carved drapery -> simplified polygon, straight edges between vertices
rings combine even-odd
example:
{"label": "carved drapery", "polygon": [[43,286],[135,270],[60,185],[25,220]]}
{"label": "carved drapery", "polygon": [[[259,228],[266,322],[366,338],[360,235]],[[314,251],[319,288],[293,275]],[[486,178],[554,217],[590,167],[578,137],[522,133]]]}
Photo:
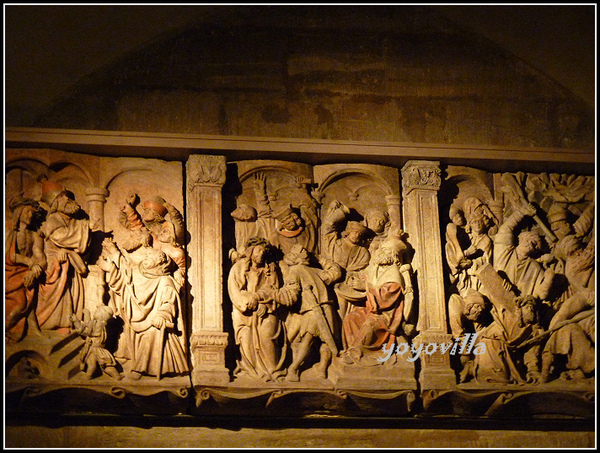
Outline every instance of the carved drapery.
{"label": "carved drapery", "polygon": [[[265,160],[228,162],[225,156],[191,155],[184,166],[133,159],[94,158],[94,171],[86,175],[84,155],[45,150],[44,159],[52,164],[25,162],[20,151],[8,156],[15,170],[8,179],[7,198],[24,189],[32,199],[40,198],[36,175],[53,168],[66,184],[75,181],[76,198],[82,198],[91,225],[93,247],[82,258],[90,270],[85,279],[85,307],[91,310],[106,304],[118,310],[123,298],[114,275],[101,269],[97,260],[103,238],[114,234],[123,250],[129,232],[116,220],[131,200],[129,190],[138,191],[142,208],[148,202],[164,214],[172,201],[182,208],[186,221],[188,265],[179,308],[187,321],[179,338],[189,349],[192,392],[187,371],[178,376],[147,373],[138,382],[110,371],[85,379],[75,352],[85,343],[75,333],[38,342],[33,338],[8,346],[8,388],[15,395],[33,383],[39,393],[82,388],[103,394],[108,405],[117,398],[128,411],[125,394],[153,401],[165,388],[176,398],[170,409],[180,413],[186,397],[195,397],[195,414],[254,411],[263,415],[295,413],[297,402],[304,414],[319,411],[323,401],[330,401],[331,413],[349,413],[357,407],[369,414],[408,415],[420,406],[413,404],[419,397],[424,413],[519,414],[519,406],[535,400],[542,415],[556,395],[552,386],[566,381],[563,409],[568,414],[586,417],[594,396],[589,359],[595,348],[586,338],[593,329],[594,309],[589,303],[594,294],[589,266],[579,273],[573,267],[587,264],[593,248],[594,178],[568,174],[494,173],[467,167],[444,167],[436,161],[410,160],[402,169],[364,164],[309,165],[304,163]],[[376,348],[365,366],[366,347],[356,356],[346,354],[351,348],[338,331],[332,332],[339,355],[333,355],[324,371],[317,368],[321,348],[312,346],[307,366],[299,369],[297,380],[274,374],[275,379],[238,381],[231,359],[238,345],[234,343],[232,296],[223,275],[245,256],[245,240],[258,236],[281,251],[262,272],[281,272],[281,281],[258,295],[270,306],[272,316],[284,332],[292,327],[287,316],[299,299],[282,297],[291,274],[283,257],[298,244],[330,259],[341,257],[325,245],[325,234],[336,233],[335,243],[343,244],[345,228],[353,221],[352,227],[371,234],[368,241],[355,247],[345,243],[357,256],[372,257],[391,232],[402,236],[408,248],[401,273],[414,292],[413,315],[397,326],[395,344],[384,344],[394,360],[378,365]],[[453,330],[461,319],[460,303],[471,297],[468,290],[477,288],[498,312],[505,308],[510,318],[525,307],[500,279],[502,269],[521,294],[538,296],[549,309],[541,323],[544,330],[560,322],[561,335],[531,336],[527,340],[549,340],[538,374],[518,368],[534,363],[517,363],[515,376],[525,379],[512,398],[505,398],[506,384],[477,380],[486,363],[471,371],[465,362],[451,363],[453,352],[439,350],[461,336]],[[531,266],[539,269],[539,284],[513,270],[489,251],[502,245],[503,235],[518,224],[513,234],[542,232],[543,254],[534,256]],[[366,259],[355,270],[345,261],[341,274],[325,263],[301,268],[314,279],[331,272],[322,282],[331,293],[322,292],[321,302],[334,306],[342,295],[356,296],[356,307],[364,303],[364,293],[347,291],[345,275],[365,279],[370,261]],[[466,235],[468,244],[456,254],[470,255],[464,273],[452,274],[449,251],[453,233]],[[128,371],[131,359],[119,355],[127,335],[111,333],[108,347]],[[369,231],[372,211],[387,212],[385,228]],[[302,229],[282,228],[288,210],[300,213]],[[570,369],[559,360],[567,344],[576,345],[582,356],[568,357]],[[288,371],[299,343],[287,338],[288,353],[281,371]],[[304,317],[299,333],[317,333],[324,326]],[[173,338],[157,335],[143,353],[151,353]],[[548,269],[558,275],[554,295],[543,277]],[[246,204],[260,217],[226,211],[222,207],[236,209]],[[494,344],[481,330],[464,330],[489,346]],[[453,229],[449,216],[460,211],[467,221]],[[374,319],[365,313],[363,326],[369,326],[369,335],[378,331]],[[163,244],[161,229],[152,240],[167,253],[174,251]],[[323,229],[333,212],[338,230]],[[406,359],[422,348],[413,364]],[[313,291],[318,279],[302,288]],[[180,186],[186,181],[184,207]],[[527,354],[514,354],[520,360],[530,360]],[[337,311],[342,326],[346,312]],[[125,320],[125,313],[117,311],[115,318]],[[252,343],[253,348],[265,348],[264,343]],[[163,180],[155,179],[158,174],[171,175]],[[156,406],[157,413],[170,410]]]}

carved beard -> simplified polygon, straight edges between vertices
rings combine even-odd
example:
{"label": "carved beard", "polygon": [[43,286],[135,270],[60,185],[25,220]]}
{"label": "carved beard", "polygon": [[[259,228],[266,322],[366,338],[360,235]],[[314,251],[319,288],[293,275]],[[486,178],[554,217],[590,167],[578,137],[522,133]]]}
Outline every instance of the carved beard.
{"label": "carved beard", "polygon": [[67,201],[62,209],[62,212],[70,216],[72,216],[76,214],[80,211],[81,208],[76,202],[72,201]]}
{"label": "carved beard", "polygon": [[387,266],[397,264],[399,264],[399,259],[398,255],[395,251],[386,249],[379,248],[376,255],[374,258],[376,264],[382,266]]}

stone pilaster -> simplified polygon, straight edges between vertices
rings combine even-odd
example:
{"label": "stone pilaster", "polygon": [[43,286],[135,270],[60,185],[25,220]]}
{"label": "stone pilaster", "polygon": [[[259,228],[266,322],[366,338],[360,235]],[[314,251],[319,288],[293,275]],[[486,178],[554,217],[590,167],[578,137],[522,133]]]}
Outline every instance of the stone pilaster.
{"label": "stone pilaster", "polygon": [[[89,216],[89,224],[93,235],[104,231],[104,208],[109,192],[106,188],[100,187],[90,187],[85,189],[85,194],[87,205],[86,211]],[[93,314],[97,305],[104,303],[105,287],[105,272],[93,263],[88,266],[89,274],[86,280],[85,307]],[[101,237],[92,244],[96,247],[101,247]]]}
{"label": "stone pilaster", "polygon": [[223,292],[222,223],[222,188],[225,182],[226,162],[224,156],[191,155],[186,164],[187,187],[186,192],[186,222],[191,238],[188,248],[190,263],[188,274],[190,289],[188,302],[192,304],[192,334],[190,340],[193,370],[192,381],[194,385],[226,385],[229,381],[229,372],[225,365],[225,350],[228,343],[228,334],[223,331],[223,312],[222,308]]}
{"label": "stone pilaster", "polygon": [[[419,334],[414,340],[415,345],[422,344],[424,349],[430,343],[447,343],[451,341],[451,335],[447,333],[447,324],[445,302],[443,270],[443,259],[437,195],[441,184],[441,172],[438,162],[411,160],[406,163],[402,170],[403,214],[404,229],[415,252],[412,264],[413,269],[417,277],[419,316],[417,328]],[[450,365],[450,358],[448,354],[442,354],[438,351],[430,355],[426,354],[421,355],[421,369],[419,379],[422,390],[451,388],[456,386],[455,374]]]}

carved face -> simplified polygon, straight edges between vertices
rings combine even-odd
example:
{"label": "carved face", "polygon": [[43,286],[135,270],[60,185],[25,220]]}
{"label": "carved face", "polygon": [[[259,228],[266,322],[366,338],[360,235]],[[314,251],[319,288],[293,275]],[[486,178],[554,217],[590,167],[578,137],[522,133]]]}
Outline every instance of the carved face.
{"label": "carved face", "polygon": [[481,234],[485,232],[487,228],[487,223],[484,217],[477,217],[472,219],[471,219],[469,223],[470,230],[474,233],[479,234]]}
{"label": "carved face", "polygon": [[388,221],[388,220],[384,212],[380,211],[374,211],[369,214],[366,219],[367,225],[372,231],[379,234],[383,232]]}
{"label": "carved face", "polygon": [[467,305],[465,314],[466,318],[472,321],[477,321],[480,317],[482,313],[484,308],[483,305],[477,303],[473,303],[468,305]]}
{"label": "carved face", "polygon": [[254,264],[259,265],[263,264],[265,262],[265,258],[266,248],[262,245],[258,245],[254,246],[251,253],[251,259]]}
{"label": "carved face", "polygon": [[571,228],[569,223],[567,221],[561,220],[560,221],[556,221],[551,223],[550,225],[553,232],[558,238],[562,238],[564,237],[571,232]]}
{"label": "carved face", "polygon": [[291,211],[288,215],[279,220],[280,223],[285,229],[290,230],[295,230],[301,227],[302,225],[302,221],[299,216],[295,213]]}
{"label": "carved face", "polygon": [[534,307],[530,304],[525,304],[520,308],[521,316],[522,321],[524,325],[530,325],[535,323],[536,321],[536,313]]}
{"label": "carved face", "polygon": [[517,251],[519,255],[523,257],[532,255],[536,252],[541,248],[541,241],[538,235],[533,233],[527,232],[519,235],[519,239],[517,247]]}
{"label": "carved face", "polygon": [[31,223],[36,210],[33,206],[29,205],[24,205],[26,206],[23,206],[22,210],[19,216],[19,222],[21,222],[25,224],[26,225],[30,225]]}
{"label": "carved face", "polygon": [[142,210],[141,216],[143,221],[148,223],[155,222],[159,222],[163,220],[163,217],[155,211],[149,207],[144,207]]}
{"label": "carved face", "polygon": [[360,244],[360,243],[362,239],[362,234],[360,231],[353,229],[346,231],[346,236],[348,240],[354,244]]}
{"label": "carved face", "polygon": [[68,215],[73,215],[79,212],[81,209],[80,205],[75,201],[70,198],[66,193],[60,193],[56,198],[54,202],[56,207],[56,211],[64,213]]}

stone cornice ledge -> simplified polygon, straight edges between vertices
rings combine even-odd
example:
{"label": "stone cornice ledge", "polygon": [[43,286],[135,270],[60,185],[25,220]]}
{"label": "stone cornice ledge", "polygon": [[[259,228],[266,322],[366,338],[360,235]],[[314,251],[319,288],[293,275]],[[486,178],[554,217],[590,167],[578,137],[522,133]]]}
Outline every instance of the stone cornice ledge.
{"label": "stone cornice ledge", "polygon": [[423,159],[436,160],[449,165],[475,165],[489,171],[573,172],[591,175],[595,174],[595,150],[560,148],[527,148],[466,145],[346,141],[272,137],[254,137],[138,132],[33,128],[6,128],[5,133],[5,146],[13,148],[57,148],[70,151],[112,156],[151,157],[172,160],[185,160],[191,154],[225,154],[229,160],[257,159],[293,159],[293,155],[306,162],[314,164],[329,163],[334,156],[337,161],[367,161],[384,165],[400,166],[409,159]]}

